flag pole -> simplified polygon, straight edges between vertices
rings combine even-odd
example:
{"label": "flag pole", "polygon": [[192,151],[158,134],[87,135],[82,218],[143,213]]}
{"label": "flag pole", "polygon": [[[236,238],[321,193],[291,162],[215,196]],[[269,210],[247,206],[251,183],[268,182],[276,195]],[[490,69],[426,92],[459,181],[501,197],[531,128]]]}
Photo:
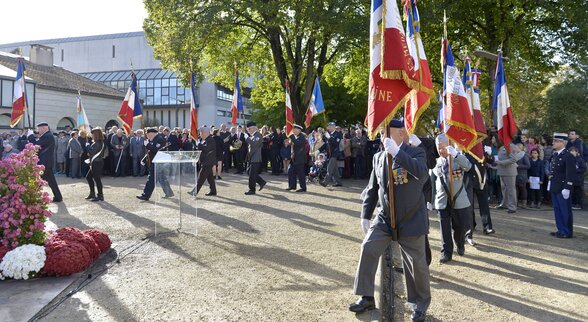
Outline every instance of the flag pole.
{"label": "flag pole", "polygon": [[[387,157],[387,168],[388,186],[390,214],[390,224],[393,234],[396,227],[395,204],[393,186],[394,186],[393,179],[392,164],[393,162],[392,157],[389,153],[385,152]],[[385,127],[386,132],[385,137],[389,137],[390,129],[389,123]],[[390,137],[390,139],[394,139]]]}

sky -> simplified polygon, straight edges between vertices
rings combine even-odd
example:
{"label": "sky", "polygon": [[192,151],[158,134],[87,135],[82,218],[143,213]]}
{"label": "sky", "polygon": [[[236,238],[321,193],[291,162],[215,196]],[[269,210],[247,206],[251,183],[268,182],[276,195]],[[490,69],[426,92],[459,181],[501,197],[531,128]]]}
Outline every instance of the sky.
{"label": "sky", "polygon": [[32,0],[0,0],[0,44],[24,41],[83,36],[141,31],[143,21],[148,15],[141,0]]}

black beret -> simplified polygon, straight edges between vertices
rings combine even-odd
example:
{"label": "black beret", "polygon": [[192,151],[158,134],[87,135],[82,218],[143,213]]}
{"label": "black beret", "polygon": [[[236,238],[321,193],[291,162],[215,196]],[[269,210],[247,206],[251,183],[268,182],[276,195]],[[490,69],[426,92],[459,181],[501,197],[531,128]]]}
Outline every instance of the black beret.
{"label": "black beret", "polygon": [[149,133],[158,133],[158,129],[154,128],[148,128],[146,132]]}
{"label": "black beret", "polygon": [[251,127],[256,126],[256,123],[252,121],[251,121],[247,123],[246,127]]}
{"label": "black beret", "polygon": [[38,127],[45,126],[49,126],[48,123],[44,122],[41,122],[36,125]]}
{"label": "black beret", "polygon": [[404,123],[403,119],[393,119],[389,122],[389,126],[392,128],[404,128]]}

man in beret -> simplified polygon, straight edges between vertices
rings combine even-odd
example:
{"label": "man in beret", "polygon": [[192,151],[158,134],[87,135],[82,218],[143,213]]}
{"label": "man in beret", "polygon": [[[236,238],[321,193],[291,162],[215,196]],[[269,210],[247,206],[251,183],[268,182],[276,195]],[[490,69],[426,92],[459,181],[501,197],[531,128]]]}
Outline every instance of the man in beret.
{"label": "man in beret", "polygon": [[573,188],[573,183],[576,173],[576,164],[574,156],[566,149],[566,146],[568,137],[566,133],[554,133],[553,140],[553,154],[550,161],[551,167],[549,175],[550,180],[548,186],[551,194],[557,231],[550,233],[553,236],[559,238],[572,238],[573,234],[573,216],[571,206],[570,192]]}
{"label": "man in beret", "polygon": [[[145,140],[147,165],[149,166],[149,170],[148,179],[143,192],[141,195],[136,196],[138,200],[148,201],[150,198],[155,188],[155,167],[152,161],[153,159],[160,150],[167,150],[168,146],[165,139],[162,134],[159,133],[157,128],[149,128],[147,131],[147,140]],[[158,176],[158,182],[160,183],[165,194],[164,198],[169,198],[175,196],[170,186],[166,176],[161,172]]]}
{"label": "man in beret", "polygon": [[55,139],[53,134],[49,128],[48,123],[42,122],[37,124],[37,130],[39,134],[39,137],[29,136],[29,142],[40,146],[40,150],[38,153],[39,159],[38,164],[43,165],[45,168],[41,177],[46,181],[51,189],[54,196],[53,198],[53,202],[57,203],[62,201],[63,199],[54,175],[53,169],[55,164]]}
{"label": "man in beret", "polygon": [[[401,120],[394,120],[389,123],[390,128],[388,133],[383,133],[385,151],[379,152],[374,156],[370,181],[362,193],[361,227],[366,235],[361,247],[360,258],[355,280],[354,293],[361,296],[357,301],[349,306],[350,311],[358,313],[375,308],[374,291],[374,281],[379,259],[382,254],[392,241],[397,241],[401,250],[408,302],[412,310],[412,321],[424,321],[426,312],[431,300],[428,265],[426,259],[425,236],[428,232],[428,220],[423,191],[423,186],[428,177],[425,152],[421,148],[410,146],[408,135]],[[378,203],[380,207],[376,218],[370,226],[370,221]],[[389,189],[391,184],[393,192],[393,208],[391,209]],[[391,171],[392,182],[389,181],[389,171]]]}
{"label": "man in beret", "polygon": [[216,188],[215,177],[213,173],[213,166],[217,165],[216,152],[216,143],[212,135],[210,135],[210,128],[204,126],[199,129],[200,135],[200,139],[197,143],[197,147],[201,152],[200,158],[199,160],[201,168],[199,174],[196,188],[189,192],[192,196],[197,195],[205,181],[208,181],[211,190],[205,196],[216,196],[217,192]]}
{"label": "man in beret", "polygon": [[306,183],[305,168],[307,155],[306,150],[307,140],[305,136],[302,132],[302,126],[295,124],[293,127],[292,133],[289,138],[291,143],[291,160],[288,171],[288,186],[287,190],[296,190],[296,179],[301,187],[295,192],[306,192]]}
{"label": "man in beret", "polygon": [[256,193],[255,189],[257,183],[260,186],[259,191],[263,189],[267,182],[259,175],[261,171],[261,166],[262,160],[261,151],[263,144],[262,136],[259,132],[255,122],[247,122],[247,131],[249,132],[249,136],[246,137],[246,142],[248,145],[248,153],[247,157],[249,166],[248,168],[249,182],[249,191],[245,192],[245,195],[253,195]]}

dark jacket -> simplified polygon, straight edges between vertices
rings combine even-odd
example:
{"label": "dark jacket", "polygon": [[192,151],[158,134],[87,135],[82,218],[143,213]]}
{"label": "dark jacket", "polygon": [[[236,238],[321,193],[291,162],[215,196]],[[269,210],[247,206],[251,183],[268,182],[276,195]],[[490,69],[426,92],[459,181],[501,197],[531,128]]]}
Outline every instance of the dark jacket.
{"label": "dark jacket", "polygon": [[545,175],[545,168],[544,161],[540,159],[534,160],[530,159],[530,166],[528,170],[528,176],[531,177],[539,177],[542,182]]}
{"label": "dark jacket", "polygon": [[[423,192],[423,186],[428,177],[425,153],[423,149],[403,144],[393,161],[392,168],[406,172],[408,182],[397,185],[392,183],[394,191],[394,205],[397,231],[392,233],[392,238],[396,241],[398,237],[416,237],[428,233],[428,219]],[[381,205],[376,221],[385,231],[391,231],[390,220],[390,206],[388,190],[387,152],[378,152],[373,159],[373,168],[368,185],[361,194],[362,202],[361,218],[370,220],[377,205]]]}
{"label": "dark jacket", "polygon": [[146,151],[148,154],[149,166],[153,166],[153,163],[151,162],[158,152],[159,150],[163,149],[167,150],[167,142],[165,138],[160,134],[157,134],[153,139],[153,140],[148,142],[146,146]]}
{"label": "dark jacket", "polygon": [[217,146],[215,140],[211,134],[204,140],[198,141],[198,150],[202,151],[200,157],[200,162],[201,166],[213,166],[217,164],[216,152]]}
{"label": "dark jacket", "polygon": [[96,141],[90,145],[88,149],[89,157],[91,161],[91,163],[98,163],[103,162],[104,154],[104,152],[106,148],[103,141]]}
{"label": "dark jacket", "polygon": [[464,154],[468,159],[472,165],[471,169],[466,173],[469,177],[468,183],[472,185],[473,189],[478,190],[483,190],[486,185],[487,181],[487,177],[486,173],[487,169],[487,165],[485,161],[481,163],[468,153]]}
{"label": "dark jacket", "polygon": [[524,155],[521,159],[517,161],[517,171],[516,184],[520,184],[519,185],[527,183],[528,179],[528,170],[530,166],[530,163],[529,158],[525,153]]}
{"label": "dark jacket", "polygon": [[293,133],[289,138],[291,142],[291,148],[292,146],[291,155],[291,163],[294,165],[306,164],[307,154],[306,150],[307,140],[304,134],[300,132],[300,134],[297,138]]}
{"label": "dark jacket", "polygon": [[572,154],[567,150],[563,149],[561,153],[555,154],[557,153],[555,150],[551,160],[551,173],[552,177],[550,180],[550,192],[560,193],[564,189],[572,190],[573,186],[574,179],[576,176],[576,161]]}
{"label": "dark jacket", "polygon": [[178,137],[174,134],[170,134],[168,138],[167,139],[168,145],[169,143],[168,151],[179,151],[180,147],[180,141]]}
{"label": "dark jacket", "polygon": [[329,158],[333,157],[337,158],[342,151],[339,150],[340,141],[342,140],[342,133],[337,131],[332,132],[334,133],[330,133],[330,136],[327,140],[326,135],[323,139],[323,141],[327,142],[328,146],[327,153],[328,151],[328,156]]}
{"label": "dark jacket", "polygon": [[584,174],[586,171],[586,164],[584,160],[583,159],[582,155],[578,155],[575,159],[576,163],[576,174],[575,178],[573,182],[574,186],[582,186],[584,183]]}
{"label": "dark jacket", "polygon": [[224,144],[223,140],[221,136],[214,136],[213,138],[215,142],[216,146],[216,157],[217,161],[222,161],[223,159]]}
{"label": "dark jacket", "polygon": [[53,133],[50,131],[48,131],[38,138],[29,137],[29,142],[41,147],[40,151],[38,152],[39,160],[38,164],[45,166],[45,172],[53,169],[55,161],[55,139]]}

